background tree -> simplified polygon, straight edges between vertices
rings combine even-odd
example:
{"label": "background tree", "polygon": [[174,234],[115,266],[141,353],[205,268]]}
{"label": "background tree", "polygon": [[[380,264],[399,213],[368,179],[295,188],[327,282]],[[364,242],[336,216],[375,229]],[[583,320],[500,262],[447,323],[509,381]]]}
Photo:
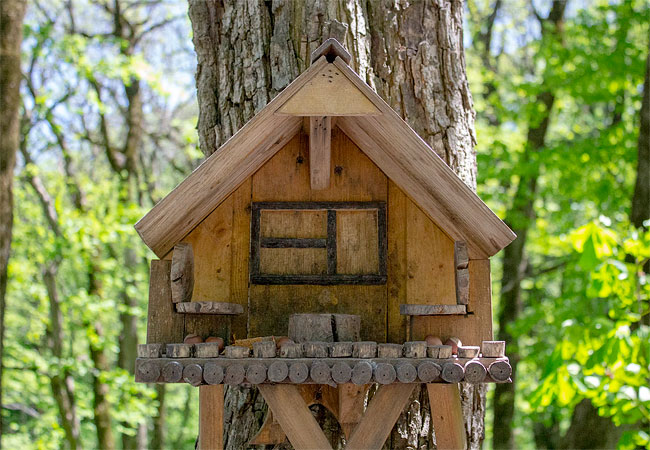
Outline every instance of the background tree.
{"label": "background tree", "polygon": [[[0,6],[0,162],[0,411],[2,407],[2,374],[3,370],[2,357],[4,353],[5,317],[7,279],[8,265],[12,238],[13,218],[13,182],[16,157],[19,140],[19,110],[20,102],[19,89],[21,81],[21,59],[22,25],[27,5],[26,1],[18,0],[14,2],[3,2]],[[3,421],[0,416],[0,440]]]}

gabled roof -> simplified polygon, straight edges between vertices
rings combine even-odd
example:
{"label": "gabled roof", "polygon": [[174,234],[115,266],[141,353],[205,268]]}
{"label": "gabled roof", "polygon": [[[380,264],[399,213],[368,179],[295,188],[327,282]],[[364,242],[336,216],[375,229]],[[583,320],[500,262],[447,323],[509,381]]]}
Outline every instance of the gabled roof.
{"label": "gabled roof", "polygon": [[[268,104],[139,221],[135,226],[142,239],[159,257],[163,257],[245,180],[252,175],[291,139],[301,128],[304,115],[338,115],[336,125],[355,142],[366,155],[454,240],[461,240],[467,243],[471,257],[477,259],[492,256],[517,237],[453,172],[404,120],[339,57],[329,64],[326,56],[322,56]],[[316,95],[329,85],[325,95]]]}

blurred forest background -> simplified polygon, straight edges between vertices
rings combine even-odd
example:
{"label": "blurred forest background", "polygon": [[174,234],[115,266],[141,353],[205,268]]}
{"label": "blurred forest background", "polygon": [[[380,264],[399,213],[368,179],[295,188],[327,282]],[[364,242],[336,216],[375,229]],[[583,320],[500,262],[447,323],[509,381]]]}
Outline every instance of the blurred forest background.
{"label": "blurred forest background", "polygon": [[[493,264],[496,337],[507,340],[516,375],[514,384],[489,388],[485,448],[584,448],[576,438],[591,434],[608,437],[603,447],[650,448],[649,328],[650,290],[650,198],[650,124],[649,87],[650,4],[645,0],[569,0],[560,17],[546,19],[552,2],[543,0],[467,0],[464,33],[467,69],[477,115],[478,193],[520,236]],[[193,448],[197,432],[198,390],[186,385],[151,386],[134,383],[132,373],[136,344],[144,338],[150,252],[139,239],[132,224],[203,160],[198,148],[194,53],[186,2],[178,0],[30,0],[22,26],[22,83],[19,92],[19,143],[14,183],[14,223],[5,302],[2,380],[2,445],[6,448]]]}

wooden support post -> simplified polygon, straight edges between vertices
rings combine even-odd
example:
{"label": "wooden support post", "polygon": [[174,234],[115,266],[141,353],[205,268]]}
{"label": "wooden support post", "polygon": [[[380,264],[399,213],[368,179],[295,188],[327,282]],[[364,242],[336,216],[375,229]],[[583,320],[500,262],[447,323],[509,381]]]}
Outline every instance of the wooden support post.
{"label": "wooden support post", "polygon": [[359,424],[354,431],[346,447],[346,450],[361,449],[381,449],[403,409],[407,403],[416,385],[417,384],[393,384],[379,387],[373,398],[370,402],[366,411]]}
{"label": "wooden support post", "polygon": [[307,406],[296,386],[292,385],[269,385],[261,384],[258,388],[269,406],[275,419],[281,426],[289,440],[296,450],[309,449],[331,449],[332,447]]}
{"label": "wooden support post", "polygon": [[324,117],[310,116],[310,123],[309,146],[310,172],[310,181],[312,190],[320,190],[329,188],[330,184],[331,156],[331,117],[328,116]]}
{"label": "wooden support post", "polygon": [[431,415],[436,438],[436,445],[439,450],[454,449],[466,449],[466,436],[461,406],[460,394],[458,384],[427,384],[427,387],[431,409]]}
{"label": "wooden support post", "polygon": [[198,450],[221,450],[223,447],[223,418],[224,396],[223,385],[199,386],[199,439]]}

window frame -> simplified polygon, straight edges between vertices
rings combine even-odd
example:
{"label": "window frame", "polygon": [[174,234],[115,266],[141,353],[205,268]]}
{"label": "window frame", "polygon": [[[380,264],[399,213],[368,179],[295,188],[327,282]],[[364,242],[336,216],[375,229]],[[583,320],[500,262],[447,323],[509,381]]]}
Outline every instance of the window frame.
{"label": "window frame", "polygon": [[[290,285],[294,284],[309,285],[381,285],[387,283],[387,239],[386,202],[252,202],[251,207],[251,239],[250,262],[250,284],[267,285]],[[378,272],[371,274],[336,274],[337,262],[337,221],[336,216],[337,210],[377,211],[378,261]],[[260,222],[262,210],[288,210],[327,211],[327,238],[262,238]],[[327,252],[327,274],[306,274],[266,274],[260,272],[260,258],[261,248],[324,248]]]}

